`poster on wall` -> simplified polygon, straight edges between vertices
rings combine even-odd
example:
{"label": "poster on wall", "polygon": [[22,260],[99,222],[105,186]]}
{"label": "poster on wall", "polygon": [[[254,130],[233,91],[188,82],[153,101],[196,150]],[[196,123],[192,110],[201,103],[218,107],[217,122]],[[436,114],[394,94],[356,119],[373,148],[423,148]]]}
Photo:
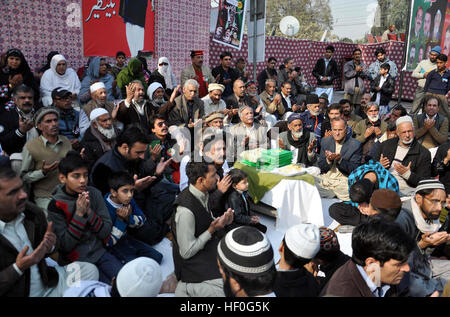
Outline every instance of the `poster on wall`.
{"label": "poster on wall", "polygon": [[419,62],[427,58],[431,50],[434,46],[440,46],[442,49],[442,53],[448,55],[450,52],[449,44],[450,38],[450,3],[446,0],[413,0],[411,6],[412,9],[411,13],[407,52],[407,57],[406,70],[414,70]]}
{"label": "poster on wall", "polygon": [[230,47],[240,50],[241,48],[244,30],[246,7],[248,0],[220,0],[219,5],[219,9],[217,21],[213,37],[213,41],[217,42]]}
{"label": "poster on wall", "polygon": [[139,51],[154,52],[155,48],[154,44],[155,40],[155,14],[152,0],[82,0],[82,7],[83,44],[85,56],[101,56],[114,57],[118,51],[122,51],[128,56],[136,56]]}

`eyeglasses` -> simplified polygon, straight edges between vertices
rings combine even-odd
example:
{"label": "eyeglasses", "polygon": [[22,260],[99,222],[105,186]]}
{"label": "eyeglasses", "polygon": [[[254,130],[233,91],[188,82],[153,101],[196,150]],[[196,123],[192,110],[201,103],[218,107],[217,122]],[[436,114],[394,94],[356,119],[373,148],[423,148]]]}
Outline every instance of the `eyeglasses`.
{"label": "eyeglasses", "polygon": [[163,65],[167,66],[170,64],[166,63],[160,63],[159,66],[163,66]]}
{"label": "eyeglasses", "polygon": [[423,198],[431,202],[433,206],[434,205],[438,205],[438,204],[442,207],[443,207],[447,204],[446,203],[445,201],[435,200],[427,199],[429,198],[425,197]]}
{"label": "eyeglasses", "polygon": [[167,122],[165,121],[161,121],[163,122],[158,122],[157,125],[159,127],[163,127],[161,126],[165,125],[167,126]]}

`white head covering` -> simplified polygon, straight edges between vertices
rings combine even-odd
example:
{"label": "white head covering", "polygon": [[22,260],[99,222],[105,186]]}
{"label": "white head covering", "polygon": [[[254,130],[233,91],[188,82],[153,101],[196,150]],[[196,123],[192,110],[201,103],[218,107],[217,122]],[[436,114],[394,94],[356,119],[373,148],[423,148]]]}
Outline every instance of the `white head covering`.
{"label": "white head covering", "polygon": [[90,92],[93,93],[98,90],[103,88],[106,89],[106,87],[104,83],[100,81],[95,83],[90,86]]}
{"label": "white head covering", "polygon": [[153,95],[155,91],[159,88],[163,88],[163,86],[158,82],[154,82],[148,87],[147,92],[147,94],[150,100],[153,100]]}
{"label": "white head covering", "polygon": [[99,117],[99,116],[110,113],[105,109],[103,108],[95,108],[95,109],[91,111],[90,116],[90,122],[91,122],[96,119]]}
{"label": "white head covering", "polygon": [[305,259],[313,259],[320,249],[320,232],[317,226],[310,224],[299,224],[289,228],[285,235],[285,241],[288,248],[296,255]]}
{"label": "white head covering", "polygon": [[117,289],[121,297],[156,297],[161,289],[162,283],[162,274],[161,269],[158,263],[152,259],[147,257],[139,257],[125,264],[119,272],[116,281]]}
{"label": "white head covering", "polygon": [[408,122],[412,124],[413,124],[413,121],[411,117],[407,115],[401,117],[396,120],[396,127],[397,127],[402,123]]}
{"label": "white head covering", "polygon": [[56,72],[56,68],[57,64],[61,61],[66,61],[66,58],[62,55],[58,54],[52,57],[50,64],[50,69],[45,71],[41,79],[41,87],[42,99],[44,106],[48,106],[52,104],[51,93],[55,88],[60,87],[69,91],[73,94],[79,94],[81,86],[81,84],[77,74],[72,68],[67,67],[66,72],[62,75]]}
{"label": "white head covering", "polygon": [[[158,59],[158,72],[164,77],[167,89],[172,89],[176,87],[176,80],[174,75],[169,61],[167,57],[162,57]],[[162,63],[167,63],[168,65],[159,66]]]}

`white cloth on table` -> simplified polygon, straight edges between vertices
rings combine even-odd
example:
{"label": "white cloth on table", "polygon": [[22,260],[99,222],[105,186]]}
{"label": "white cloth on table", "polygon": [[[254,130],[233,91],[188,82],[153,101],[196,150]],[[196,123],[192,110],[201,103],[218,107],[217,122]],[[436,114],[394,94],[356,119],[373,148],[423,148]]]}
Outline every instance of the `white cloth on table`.
{"label": "white cloth on table", "polygon": [[320,227],[324,225],[321,199],[318,191],[316,187],[304,181],[296,180],[283,179],[274,187],[264,195],[261,201],[277,209],[277,214],[276,229],[283,232],[293,225],[300,223],[311,223]]}

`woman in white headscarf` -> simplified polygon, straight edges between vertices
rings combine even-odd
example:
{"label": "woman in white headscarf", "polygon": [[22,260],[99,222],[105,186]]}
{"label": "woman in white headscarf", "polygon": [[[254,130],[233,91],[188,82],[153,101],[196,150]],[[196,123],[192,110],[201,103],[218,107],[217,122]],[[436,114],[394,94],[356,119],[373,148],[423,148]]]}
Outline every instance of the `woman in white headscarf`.
{"label": "woman in white headscarf", "polygon": [[167,95],[170,96],[173,90],[177,85],[177,80],[172,70],[171,66],[167,57],[161,57],[158,61],[158,69],[154,71],[151,75],[149,79],[149,84],[155,82],[159,82],[163,87]]}
{"label": "woman in white headscarf", "polygon": [[60,87],[70,91],[74,100],[76,99],[81,87],[80,81],[76,73],[72,68],[68,68],[66,58],[62,55],[59,54],[52,57],[50,64],[50,69],[46,70],[43,75],[41,79],[40,87],[43,105],[45,106],[49,106],[53,103],[52,99],[51,94],[54,89]]}

